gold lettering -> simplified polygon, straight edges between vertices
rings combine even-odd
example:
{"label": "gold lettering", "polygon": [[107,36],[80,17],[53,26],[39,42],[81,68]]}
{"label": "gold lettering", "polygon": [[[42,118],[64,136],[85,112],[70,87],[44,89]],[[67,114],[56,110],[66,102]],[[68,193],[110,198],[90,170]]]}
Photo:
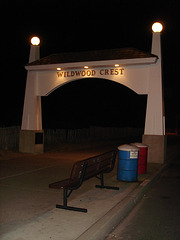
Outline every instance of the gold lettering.
{"label": "gold lettering", "polygon": [[81,72],[82,71],[75,71],[76,76],[80,76]]}
{"label": "gold lettering", "polygon": [[73,71],[71,71],[71,76],[72,78],[75,74],[75,72]]}
{"label": "gold lettering", "polygon": [[119,73],[118,69],[113,70],[115,71],[115,75],[118,75]]}
{"label": "gold lettering", "polygon": [[70,77],[70,73],[68,71],[67,73],[67,77]]}
{"label": "gold lettering", "polygon": [[120,71],[120,75],[123,75],[124,73],[124,68],[119,69]]}
{"label": "gold lettering", "polygon": [[57,72],[57,76],[60,77],[64,76],[63,75],[63,72]]}
{"label": "gold lettering", "polygon": [[104,75],[104,72],[103,74],[104,69],[101,69],[100,71],[100,75]]}
{"label": "gold lettering", "polygon": [[114,69],[110,69],[110,74],[113,75],[114,75]]}
{"label": "gold lettering", "polygon": [[94,70],[92,70],[92,75],[93,77],[96,73],[96,71]]}
{"label": "gold lettering", "polygon": [[84,76],[86,75],[86,72],[84,71],[83,70],[81,75]]}
{"label": "gold lettering", "polygon": [[109,75],[109,70],[107,69],[105,69],[105,75]]}
{"label": "gold lettering", "polygon": [[[94,70],[85,70],[81,71],[58,71],[57,74],[58,77],[64,77],[64,78],[69,77],[82,76],[82,77],[89,76],[87,77],[91,76],[95,76],[96,75],[96,71]],[[109,69],[103,68],[105,69],[100,69],[99,72],[100,75],[124,75],[124,68],[113,68]]]}
{"label": "gold lettering", "polygon": [[87,76],[91,76],[91,71],[89,69],[87,72]]}

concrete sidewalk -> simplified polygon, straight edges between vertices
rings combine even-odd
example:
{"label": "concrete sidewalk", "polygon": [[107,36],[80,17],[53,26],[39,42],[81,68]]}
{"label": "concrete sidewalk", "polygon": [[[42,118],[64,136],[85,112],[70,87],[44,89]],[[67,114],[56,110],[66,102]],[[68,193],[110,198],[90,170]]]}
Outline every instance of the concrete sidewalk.
{"label": "concrete sidewalk", "polygon": [[[143,175],[139,175],[138,182],[130,183],[116,181],[116,166],[112,173],[108,174],[105,179],[105,183],[120,187],[120,191],[101,189],[97,189],[93,186],[98,183],[98,179],[94,178],[87,181],[77,190],[72,193],[68,202],[69,205],[87,208],[89,213],[83,213],[56,209],[55,204],[62,202],[62,191],[47,188],[48,184],[55,181],[69,177],[72,165],[76,161],[113,149],[117,144],[110,144],[105,146],[86,148],[79,150],[73,149],[67,152],[66,150],[60,152],[37,155],[15,153],[8,156],[5,152],[0,154],[1,164],[1,176],[0,180],[1,194],[1,198],[0,202],[1,208],[0,216],[1,226],[1,239],[6,240],[19,240],[40,239],[44,240],[53,239],[53,240],[60,239],[64,240],[99,239],[103,240],[109,232],[113,230],[143,196],[145,192],[156,179],[168,164],[161,165],[157,164],[148,164],[148,174]],[[168,145],[167,159],[169,160],[179,154],[179,148],[176,141],[172,145]]]}

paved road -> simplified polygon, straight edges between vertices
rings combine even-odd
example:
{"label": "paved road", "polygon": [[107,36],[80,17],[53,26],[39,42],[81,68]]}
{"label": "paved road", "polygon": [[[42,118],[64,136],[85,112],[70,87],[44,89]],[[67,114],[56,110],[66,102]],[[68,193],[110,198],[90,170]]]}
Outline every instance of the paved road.
{"label": "paved road", "polygon": [[172,164],[169,169],[166,170],[159,179],[146,194],[143,199],[123,222],[110,234],[106,240],[163,240],[180,240],[180,156]]}

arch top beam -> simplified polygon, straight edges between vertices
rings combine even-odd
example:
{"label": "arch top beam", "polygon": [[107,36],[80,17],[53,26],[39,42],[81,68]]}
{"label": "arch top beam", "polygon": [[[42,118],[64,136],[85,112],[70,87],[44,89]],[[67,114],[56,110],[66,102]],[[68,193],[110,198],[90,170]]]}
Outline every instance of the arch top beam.
{"label": "arch top beam", "polygon": [[119,83],[126,86],[134,91],[139,94],[148,94],[148,88],[149,70],[150,66],[156,64],[158,60],[157,56],[153,54],[136,49],[132,48],[126,48],[122,49],[113,49],[93,51],[67,53],[53,54],[30,63],[26,65],[26,69],[30,72],[36,72],[36,96],[47,96],[57,88],[69,82],[74,81],[79,79],[90,78],[101,78],[111,80]]}
{"label": "arch top beam", "polygon": [[115,49],[101,50],[91,51],[75,52],[67,53],[53,54],[35,61],[29,63],[25,66],[26,70],[35,70],[33,71],[42,70],[55,70],[59,68],[66,70],[74,68],[83,68],[85,65],[91,68],[100,67],[111,67],[117,64],[121,66],[127,65],[142,64],[151,64],[156,63],[158,58],[156,55],[146,52],[133,48],[123,48],[121,49]]}

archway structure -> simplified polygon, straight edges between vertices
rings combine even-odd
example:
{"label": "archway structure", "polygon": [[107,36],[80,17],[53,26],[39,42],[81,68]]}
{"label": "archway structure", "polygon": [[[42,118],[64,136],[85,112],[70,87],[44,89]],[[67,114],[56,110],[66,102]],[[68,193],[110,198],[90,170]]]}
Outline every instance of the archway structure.
{"label": "archway structure", "polygon": [[39,46],[31,45],[29,64],[24,67],[28,70],[24,105],[22,123],[20,135],[20,143],[19,148],[21,152],[43,152],[43,135],[41,111],[41,96],[46,96],[63,85],[78,79],[97,78],[101,78],[111,80],[121,84],[133,90],[138,94],[148,94],[146,113],[145,129],[143,137],[143,142],[149,144],[149,150],[148,161],[153,162],[164,162],[165,142],[165,130],[163,112],[162,81],[161,62],[161,51],[160,32],[153,32],[152,45],[151,53],[131,48],[119,49],[103,50],[83,52],[66,53],[54,54],[40,59]]}

